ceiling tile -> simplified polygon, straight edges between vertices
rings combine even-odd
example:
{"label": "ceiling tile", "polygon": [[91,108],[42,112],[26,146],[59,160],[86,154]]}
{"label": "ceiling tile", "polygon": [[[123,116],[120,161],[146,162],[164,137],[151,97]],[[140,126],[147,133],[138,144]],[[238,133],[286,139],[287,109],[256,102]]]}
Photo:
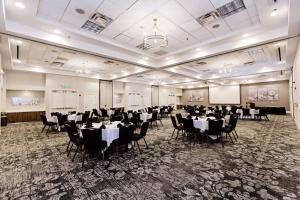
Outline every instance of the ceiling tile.
{"label": "ceiling tile", "polygon": [[126,11],[135,1],[133,0],[125,0],[119,1],[115,0],[111,0],[109,1],[104,1],[98,9],[97,11],[113,19],[117,18],[120,14]]}
{"label": "ceiling tile", "polygon": [[232,1],[233,0],[210,0],[212,4],[213,4],[215,8],[218,8]]}
{"label": "ceiling tile", "polygon": [[114,39],[122,43],[122,44],[126,44],[127,43],[131,40],[132,40],[132,38],[126,35],[122,34],[121,34],[116,37]]}
{"label": "ceiling tile", "polygon": [[190,21],[185,23],[181,24],[181,27],[188,32],[190,32],[200,28],[201,26],[197,21],[193,19],[193,20]]}
{"label": "ceiling tile", "polygon": [[228,17],[227,17],[224,19],[229,26],[235,26],[240,23],[244,21],[250,20],[250,18],[248,14],[247,10],[244,10],[240,12],[232,15]]}
{"label": "ceiling tile", "polygon": [[214,35],[207,30],[206,28],[202,27],[198,29],[191,32],[192,35],[198,39],[198,40],[203,41],[214,38]]}
{"label": "ceiling tile", "polygon": [[214,10],[216,10],[215,9],[209,0],[178,0],[179,3],[195,18],[197,18]]}
{"label": "ceiling tile", "polygon": [[[231,32],[230,28],[228,26],[224,21],[223,19],[220,19],[216,21],[215,22],[205,26],[208,30],[216,36],[222,36]],[[216,25],[220,25],[219,26],[218,28],[212,28]]]}
{"label": "ceiling tile", "polygon": [[160,8],[159,11],[162,15],[166,17],[170,20],[179,25],[182,23],[189,21],[190,21],[194,18],[176,1],[174,0],[171,0]]}

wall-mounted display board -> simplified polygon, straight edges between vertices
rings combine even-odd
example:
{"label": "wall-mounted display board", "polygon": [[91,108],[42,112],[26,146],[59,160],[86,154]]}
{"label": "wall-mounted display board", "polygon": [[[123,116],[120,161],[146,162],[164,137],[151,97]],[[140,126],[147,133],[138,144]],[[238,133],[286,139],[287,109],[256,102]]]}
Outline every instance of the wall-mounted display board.
{"label": "wall-mounted display board", "polygon": [[189,94],[188,101],[191,102],[200,102],[204,101],[204,95],[203,91],[193,91]]}
{"label": "wall-mounted display board", "polygon": [[60,89],[56,90],[51,90],[50,93],[50,106],[51,112],[55,110],[76,110],[78,109],[79,99],[78,91],[76,90],[67,90]]}
{"label": "wall-mounted display board", "polygon": [[131,106],[140,106],[142,104],[141,95],[142,94],[138,93],[130,92],[132,93],[128,93],[128,105]]}
{"label": "wall-mounted display board", "polygon": [[279,89],[277,88],[249,88],[248,91],[248,100],[252,102],[259,101],[275,101],[279,100]]}
{"label": "wall-mounted display board", "polygon": [[209,87],[209,103],[212,104],[240,104],[240,85],[229,85],[225,86],[225,85],[223,86],[219,86]]}

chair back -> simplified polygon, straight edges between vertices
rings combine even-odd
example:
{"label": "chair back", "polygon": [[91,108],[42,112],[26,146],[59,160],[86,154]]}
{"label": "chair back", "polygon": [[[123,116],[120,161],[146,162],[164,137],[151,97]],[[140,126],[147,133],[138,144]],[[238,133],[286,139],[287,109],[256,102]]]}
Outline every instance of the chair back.
{"label": "chair back", "polygon": [[105,109],[101,109],[100,108],[102,117],[108,117],[108,111]]}
{"label": "chair back", "polygon": [[74,131],[74,127],[73,129],[72,126],[68,123],[66,123],[65,126],[67,132],[69,137],[70,141],[75,141],[76,137],[77,136],[75,136],[77,132]]}
{"label": "chair back", "polygon": [[190,133],[194,132],[195,129],[193,124],[193,120],[192,118],[188,119],[187,118],[183,118],[183,128],[185,131]]}
{"label": "chair back", "polygon": [[177,129],[178,127],[174,116],[171,116],[171,120],[174,128]]}
{"label": "chair back", "polygon": [[82,131],[84,147],[87,150],[97,150],[101,149],[102,137],[102,129],[82,129]]}
{"label": "chair back", "polygon": [[47,125],[48,124],[47,117],[44,115],[40,115],[40,117],[44,125]]}
{"label": "chair back", "polygon": [[118,144],[120,145],[127,144],[131,143],[133,139],[134,125],[131,125],[127,126],[120,126],[119,129],[119,135]]}
{"label": "chair back", "polygon": [[145,137],[146,136],[149,125],[149,122],[144,122],[141,126],[140,132],[140,136],[143,137]]}
{"label": "chair back", "polygon": [[243,115],[250,115],[249,109],[248,108],[244,108],[242,109],[243,111]]}
{"label": "chair back", "polygon": [[158,114],[157,112],[153,112],[152,115],[151,121],[153,121],[157,120]]}
{"label": "chair back", "polygon": [[60,125],[64,125],[66,121],[67,123],[68,119],[68,115],[65,115],[61,114],[57,116],[59,126]]}
{"label": "chair back", "polygon": [[209,125],[208,128],[208,135],[221,135],[222,131],[223,121],[222,119],[217,119],[215,120],[208,120],[209,123],[207,124]]}
{"label": "chair back", "polygon": [[178,123],[181,124],[183,123],[183,119],[181,113],[177,113],[176,116]]}
{"label": "chair back", "polygon": [[71,127],[75,135],[76,134],[78,133],[77,128],[75,121],[68,121],[64,123],[66,124],[64,125],[67,125]]}

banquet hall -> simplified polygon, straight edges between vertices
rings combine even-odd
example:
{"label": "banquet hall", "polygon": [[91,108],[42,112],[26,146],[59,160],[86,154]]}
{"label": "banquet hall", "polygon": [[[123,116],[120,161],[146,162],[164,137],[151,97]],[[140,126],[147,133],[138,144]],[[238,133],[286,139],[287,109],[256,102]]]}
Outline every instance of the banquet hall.
{"label": "banquet hall", "polygon": [[0,0],[0,103],[1,115],[0,138],[0,199],[112,199],[173,199],[276,199],[293,200],[300,199],[300,80],[300,0],[81,0]]}

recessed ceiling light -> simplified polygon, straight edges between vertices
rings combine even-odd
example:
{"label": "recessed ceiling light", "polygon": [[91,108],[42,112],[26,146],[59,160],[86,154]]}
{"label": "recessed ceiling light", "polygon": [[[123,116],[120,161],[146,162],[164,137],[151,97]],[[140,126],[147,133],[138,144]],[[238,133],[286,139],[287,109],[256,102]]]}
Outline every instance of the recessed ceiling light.
{"label": "recessed ceiling light", "polygon": [[149,58],[147,57],[143,57],[144,60],[149,60]]}
{"label": "recessed ceiling light", "polygon": [[247,33],[243,34],[243,37],[248,37],[249,35],[250,34]]}
{"label": "recessed ceiling light", "polygon": [[199,48],[197,48],[196,51],[201,51],[201,49]]}
{"label": "recessed ceiling light", "polygon": [[17,7],[23,9],[25,8],[25,5],[24,4],[20,2],[16,2],[15,5]]}
{"label": "recessed ceiling light", "polygon": [[21,63],[21,60],[18,59],[14,61],[17,63]]}
{"label": "recessed ceiling light", "polygon": [[57,29],[56,30],[55,28],[53,32],[59,34],[61,33],[61,31]]}
{"label": "recessed ceiling light", "polygon": [[277,47],[281,46],[281,43],[276,43],[275,46]]}
{"label": "recessed ceiling light", "polygon": [[273,9],[273,10],[270,15],[270,16],[274,17],[272,16],[277,16],[279,13],[277,9]]}
{"label": "recessed ceiling light", "polygon": [[84,10],[80,8],[76,8],[75,10],[77,13],[82,15],[86,13],[85,12]]}
{"label": "recessed ceiling light", "polygon": [[211,27],[214,29],[219,28],[221,26],[218,24],[216,24]]}

